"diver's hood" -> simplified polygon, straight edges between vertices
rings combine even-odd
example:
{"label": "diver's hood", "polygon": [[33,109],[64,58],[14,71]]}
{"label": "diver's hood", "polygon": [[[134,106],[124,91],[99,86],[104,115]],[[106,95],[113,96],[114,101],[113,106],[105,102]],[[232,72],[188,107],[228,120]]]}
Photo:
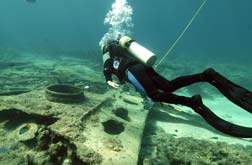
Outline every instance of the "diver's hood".
{"label": "diver's hood", "polygon": [[107,52],[108,52],[110,46],[114,44],[118,44],[118,41],[116,40],[114,40],[110,39],[112,40],[107,40],[101,47],[101,49],[103,53],[103,54]]}

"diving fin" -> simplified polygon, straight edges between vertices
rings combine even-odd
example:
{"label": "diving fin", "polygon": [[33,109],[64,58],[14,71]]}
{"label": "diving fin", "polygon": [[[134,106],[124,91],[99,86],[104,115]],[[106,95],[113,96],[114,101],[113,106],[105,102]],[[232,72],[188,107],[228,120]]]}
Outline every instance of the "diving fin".
{"label": "diving fin", "polygon": [[213,85],[224,95],[231,101],[242,108],[251,113],[252,113],[252,92],[234,83],[227,79],[223,76],[211,68],[209,68],[202,73],[204,74],[206,81],[207,81]]}
{"label": "diving fin", "polygon": [[248,127],[240,126],[229,122],[222,119],[216,115],[207,107],[203,104],[202,99],[200,95],[194,95],[192,98],[193,102],[193,106],[191,107],[195,112],[199,114],[212,126],[218,130],[226,134],[237,137],[246,138],[251,138],[252,136],[252,128]]}

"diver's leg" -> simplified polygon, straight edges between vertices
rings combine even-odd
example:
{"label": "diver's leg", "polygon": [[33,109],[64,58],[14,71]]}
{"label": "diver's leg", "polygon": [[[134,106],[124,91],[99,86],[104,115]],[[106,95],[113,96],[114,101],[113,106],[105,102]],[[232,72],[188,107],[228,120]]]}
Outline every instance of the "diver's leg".
{"label": "diver's leg", "polygon": [[[198,104],[199,100],[198,102],[199,95],[197,95],[190,97],[180,96],[169,92],[155,91],[151,92],[153,93],[148,93],[148,96],[154,101],[159,102],[163,102],[171,104],[178,104],[182,105],[187,106],[195,110],[195,111],[197,110],[199,105]],[[201,100],[201,97],[200,98]]]}
{"label": "diver's leg", "polygon": [[186,76],[182,76],[170,81],[166,79],[157,73],[156,73],[154,69],[150,68],[148,68],[147,72],[153,81],[156,85],[158,89],[169,92],[172,92],[178,89],[192,84],[195,83],[204,81],[204,76],[202,73],[198,74],[195,74]]}
{"label": "diver's leg", "polygon": [[171,92],[172,92],[178,89],[183,87],[188,86],[194,83],[202,82],[206,81],[204,79],[204,75],[201,73],[197,74],[190,75],[184,76],[182,76],[170,81],[169,85],[167,89],[168,90]]}
{"label": "diver's leg", "polygon": [[248,127],[240,126],[226,121],[219,117],[215,114],[206,106],[203,103],[200,95],[196,95],[192,97],[193,106],[191,108],[197,113],[203,117],[206,121],[208,123],[215,128],[220,131],[226,134],[228,134],[232,136],[246,138],[251,138],[252,136],[252,128]]}
{"label": "diver's leg", "polygon": [[206,76],[205,77],[204,79],[214,86],[224,95],[231,101],[249,112],[252,113],[252,92],[234,83],[227,79],[223,76],[211,68],[210,68],[205,71],[202,73]]}
{"label": "diver's leg", "polygon": [[165,91],[167,90],[168,87],[169,89],[169,83],[171,82],[156,72],[153,68],[149,67],[146,70],[146,72],[158,89]]}
{"label": "diver's leg", "polygon": [[155,74],[156,78],[160,79],[160,82],[166,83],[169,81],[167,81],[163,78],[154,73],[150,75],[150,68],[145,66],[141,64],[136,64],[138,65],[131,66],[126,73],[127,77],[127,80],[132,84],[141,92],[143,92],[150,97],[153,101],[160,102],[164,102],[174,104],[179,104],[191,107],[193,107],[193,99],[189,97],[180,96],[170,93],[172,92],[166,91],[160,91],[160,87],[159,89],[157,86],[162,84],[159,84],[153,80],[154,74]]}

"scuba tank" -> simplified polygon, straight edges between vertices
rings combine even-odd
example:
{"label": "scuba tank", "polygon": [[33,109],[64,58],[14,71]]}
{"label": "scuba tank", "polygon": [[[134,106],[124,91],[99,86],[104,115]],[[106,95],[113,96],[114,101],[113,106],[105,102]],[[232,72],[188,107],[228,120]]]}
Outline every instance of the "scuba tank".
{"label": "scuba tank", "polygon": [[120,38],[119,41],[120,46],[126,49],[140,61],[143,63],[148,66],[152,66],[155,63],[156,59],[156,55],[152,52],[141,45],[139,44],[135,41],[134,40],[127,36],[124,36]]}

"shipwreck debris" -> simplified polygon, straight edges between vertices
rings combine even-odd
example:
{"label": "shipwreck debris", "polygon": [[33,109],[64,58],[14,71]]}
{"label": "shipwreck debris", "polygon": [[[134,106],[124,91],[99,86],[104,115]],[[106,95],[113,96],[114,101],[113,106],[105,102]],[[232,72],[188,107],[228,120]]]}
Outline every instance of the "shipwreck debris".
{"label": "shipwreck debris", "polygon": [[45,91],[47,100],[54,102],[63,103],[76,103],[84,101],[84,95],[83,91],[79,88],[75,86],[68,84],[60,84],[56,85],[48,86]]}

